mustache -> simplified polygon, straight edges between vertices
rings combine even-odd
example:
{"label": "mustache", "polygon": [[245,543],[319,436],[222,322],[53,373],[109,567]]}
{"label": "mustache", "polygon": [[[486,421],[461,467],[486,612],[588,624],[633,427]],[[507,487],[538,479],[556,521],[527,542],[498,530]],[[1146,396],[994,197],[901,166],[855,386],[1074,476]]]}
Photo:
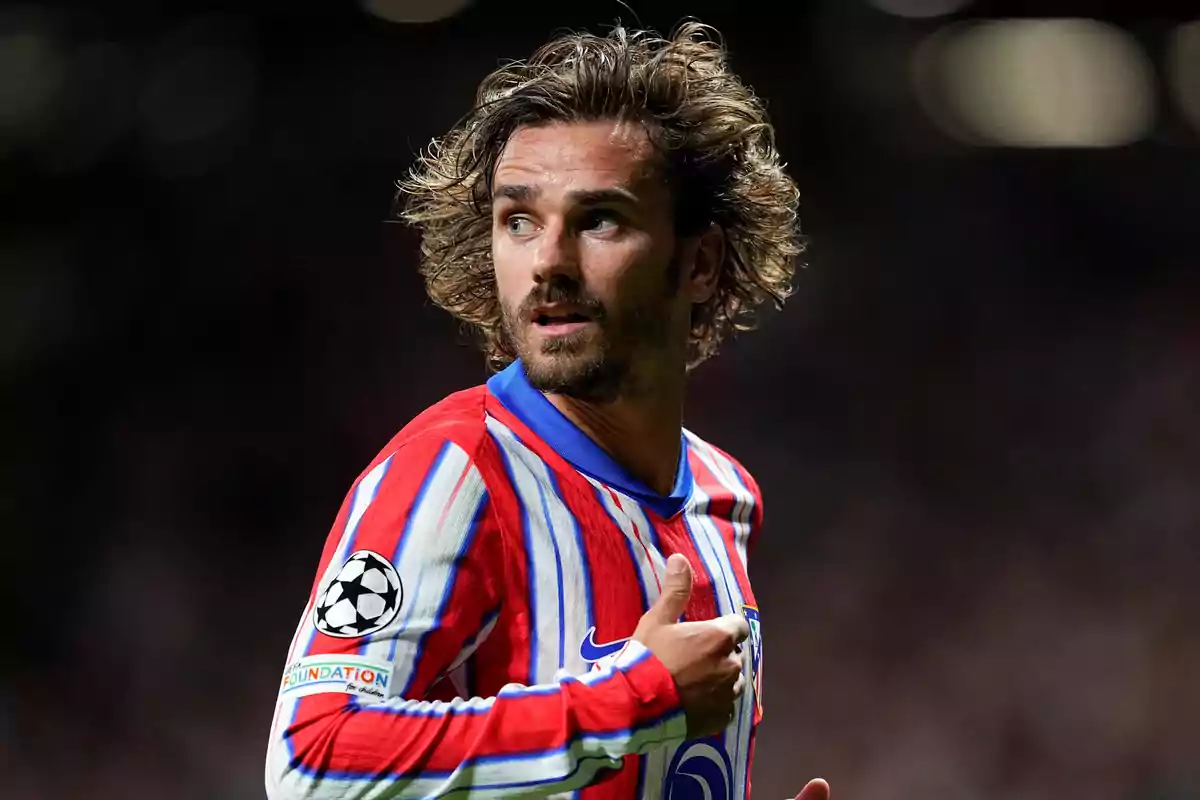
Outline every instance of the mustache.
{"label": "mustache", "polygon": [[539,307],[554,304],[568,304],[577,306],[594,320],[603,319],[605,312],[604,305],[598,300],[586,294],[578,284],[568,285],[561,283],[542,284],[531,291],[518,307],[518,317],[525,320]]}

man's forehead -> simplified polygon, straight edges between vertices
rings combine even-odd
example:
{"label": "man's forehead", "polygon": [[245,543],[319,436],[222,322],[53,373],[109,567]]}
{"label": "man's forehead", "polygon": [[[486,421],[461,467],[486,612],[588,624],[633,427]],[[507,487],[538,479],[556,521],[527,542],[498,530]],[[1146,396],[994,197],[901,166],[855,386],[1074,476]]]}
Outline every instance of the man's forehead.
{"label": "man's forehead", "polygon": [[600,189],[610,187],[633,189],[658,175],[658,157],[645,127],[635,123],[606,121],[570,122],[524,127],[514,133],[501,156],[496,168],[496,184],[500,185],[514,180],[526,184],[570,185],[574,188]]}

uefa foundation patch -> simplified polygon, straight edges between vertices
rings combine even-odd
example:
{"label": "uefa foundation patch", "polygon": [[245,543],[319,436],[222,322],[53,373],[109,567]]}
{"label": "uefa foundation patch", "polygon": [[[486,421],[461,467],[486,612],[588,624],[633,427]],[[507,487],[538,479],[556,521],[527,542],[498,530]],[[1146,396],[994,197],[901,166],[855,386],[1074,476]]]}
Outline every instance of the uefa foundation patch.
{"label": "uefa foundation patch", "polygon": [[380,701],[388,698],[388,689],[392,674],[392,665],[352,655],[313,655],[287,666],[281,681],[279,699],[292,699],[320,693],[342,693]]}

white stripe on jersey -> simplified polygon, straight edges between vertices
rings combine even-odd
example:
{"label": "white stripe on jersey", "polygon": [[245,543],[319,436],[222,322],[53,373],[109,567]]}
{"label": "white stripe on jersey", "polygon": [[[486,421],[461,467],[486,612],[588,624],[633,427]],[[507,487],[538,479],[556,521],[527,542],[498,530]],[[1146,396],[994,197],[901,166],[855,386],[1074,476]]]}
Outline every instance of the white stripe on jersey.
{"label": "white stripe on jersey", "polygon": [[[751,521],[756,501],[754,495],[742,481],[731,461],[693,434],[687,433],[698,456],[722,486],[734,496],[735,502],[732,517],[735,547],[744,569],[748,570],[747,548],[751,532]],[[748,746],[743,746],[734,763],[737,796],[744,792],[749,769],[749,760]],[[749,726],[755,712],[755,690],[750,686],[742,696],[738,716],[739,720],[744,716]],[[745,675],[748,683],[753,684],[755,677],[752,670]]]}
{"label": "white stripe on jersey", "polygon": [[476,521],[486,493],[483,478],[467,454],[458,444],[448,443],[426,477],[420,496],[415,499],[394,553],[388,554],[400,577],[403,594],[400,614],[384,628],[370,636],[360,648],[360,655],[395,664],[389,692],[402,696],[409,688],[421,655],[423,641],[427,633],[437,628],[456,580],[456,568],[476,529]]}
{"label": "white stripe on jersey", "polygon": [[[354,539],[357,528],[368,508],[376,496],[379,486],[389,468],[394,456],[389,456],[364,475],[354,489],[350,507],[345,525],[337,546],[318,583],[313,598],[320,594],[341,568]],[[305,608],[294,635],[288,657],[287,666],[307,652],[315,632],[312,616],[311,599]],[[273,727],[281,731],[291,726],[299,698],[290,698],[277,701],[276,716]],[[271,759],[267,762],[268,775],[272,770],[281,775],[281,766],[286,766],[292,756],[290,739],[283,739],[283,746],[270,748]],[[273,728],[272,735],[273,742],[279,738]]]}
{"label": "white stripe on jersey", "polygon": [[747,549],[751,531],[751,522],[755,501],[753,494],[742,482],[733,464],[704,441],[685,429],[684,433],[696,454],[723,487],[729,490],[735,498],[735,504],[732,515],[735,548],[742,562],[743,569],[748,569]]}
{"label": "white stripe on jersey", "polygon": [[[751,521],[756,502],[753,492],[744,484],[733,463],[709,444],[693,434],[685,431],[697,455],[722,486],[734,496],[735,504],[732,514],[735,547],[744,569],[748,570],[747,548],[751,533]],[[740,753],[734,766],[736,778],[743,792],[749,771],[748,753]],[[749,720],[755,712],[755,691],[749,690],[743,695],[739,715],[745,714]],[[748,681],[753,682],[755,678],[752,672],[746,676]]]}
{"label": "white stripe on jersey", "polygon": [[[724,584],[724,591],[717,587],[718,608],[721,614],[731,613],[742,614],[744,601],[733,565],[720,532],[710,514],[711,498],[697,482],[693,489],[693,502],[686,511],[688,526],[695,544],[714,581]],[[749,756],[749,742],[754,710],[753,689],[748,684],[738,703],[737,712],[725,732],[726,751],[731,755],[734,783],[731,797],[740,798],[745,796],[745,779]],[[753,675],[749,673],[749,659],[743,659],[743,673],[747,682],[753,682]]]}
{"label": "white stripe on jersey", "polygon": [[[646,609],[653,605],[661,593],[658,576],[665,575],[665,562],[654,529],[638,502],[617,490],[607,486],[585,475],[595,488],[606,511],[627,539],[631,553],[638,569],[639,583],[646,601]],[[657,748],[646,755],[642,768],[643,797],[658,797],[664,784],[669,763],[669,748]]]}
{"label": "white stripe on jersey", "polygon": [[[658,576],[665,573],[665,561],[658,546],[653,529],[645,518],[640,505],[634,500],[586,475],[586,479],[592,484],[605,510],[627,539],[630,553],[637,567],[639,582],[646,600],[646,608],[653,604],[660,593]],[[635,522],[634,516],[640,518]]]}
{"label": "white stripe on jersey", "polygon": [[585,672],[588,668],[579,651],[579,645],[593,621],[591,584],[577,522],[559,495],[553,476],[543,460],[523,444],[511,430],[494,417],[487,416],[486,424],[501,452],[522,509],[524,521],[533,619],[533,641],[531,645],[531,683],[551,682],[562,668],[573,675]]}

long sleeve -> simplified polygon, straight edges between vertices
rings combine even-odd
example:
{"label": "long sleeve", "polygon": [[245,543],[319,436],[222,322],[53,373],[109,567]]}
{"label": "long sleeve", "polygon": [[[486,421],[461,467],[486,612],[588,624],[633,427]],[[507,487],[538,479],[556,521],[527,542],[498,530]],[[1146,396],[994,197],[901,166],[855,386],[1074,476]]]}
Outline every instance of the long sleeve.
{"label": "long sleeve", "polygon": [[684,737],[686,724],[674,682],[662,663],[635,641],[606,669],[541,685],[509,684],[492,697],[448,698],[445,678],[486,638],[504,609],[506,548],[485,479],[464,448],[449,441],[421,438],[405,445],[373,465],[351,490],[327,542],[316,581],[291,646],[273,722],[267,756],[266,783],[269,798],[432,797],[462,793],[496,796],[549,795],[592,784],[602,770],[620,767],[623,756],[639,754]]}

